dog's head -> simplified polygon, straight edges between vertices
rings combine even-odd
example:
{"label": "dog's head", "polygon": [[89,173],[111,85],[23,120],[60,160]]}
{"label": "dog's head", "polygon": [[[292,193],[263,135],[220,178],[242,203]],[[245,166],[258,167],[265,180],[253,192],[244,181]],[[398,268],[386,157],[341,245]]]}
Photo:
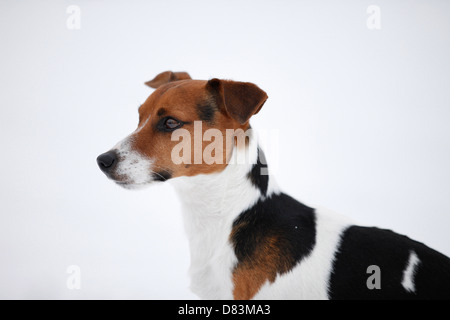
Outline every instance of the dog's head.
{"label": "dog's head", "polygon": [[[139,109],[139,123],[136,130],[110,150],[97,158],[98,166],[108,177],[123,187],[134,188],[147,185],[155,181],[165,181],[171,178],[218,172],[226,168],[234,143],[227,143],[227,132],[241,132],[249,129],[249,118],[260,110],[267,98],[266,93],[254,84],[250,83],[213,79],[208,81],[194,80],[185,72],[172,72],[168,71],[160,74],[145,84],[156,89]],[[212,155],[214,161],[209,161],[202,156],[206,154]]]}

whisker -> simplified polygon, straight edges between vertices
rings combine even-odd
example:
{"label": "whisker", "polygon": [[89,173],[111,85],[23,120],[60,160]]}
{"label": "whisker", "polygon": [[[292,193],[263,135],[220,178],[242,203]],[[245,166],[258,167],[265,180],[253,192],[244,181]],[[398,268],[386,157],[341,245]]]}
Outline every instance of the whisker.
{"label": "whisker", "polygon": [[154,174],[158,175],[159,177],[165,181],[168,180],[166,178],[159,173],[155,171],[151,170],[151,173]]}
{"label": "whisker", "polygon": [[[154,164],[152,165],[163,171],[166,173],[171,175],[172,173],[171,171],[160,166]],[[154,171],[153,169],[152,171]]]}

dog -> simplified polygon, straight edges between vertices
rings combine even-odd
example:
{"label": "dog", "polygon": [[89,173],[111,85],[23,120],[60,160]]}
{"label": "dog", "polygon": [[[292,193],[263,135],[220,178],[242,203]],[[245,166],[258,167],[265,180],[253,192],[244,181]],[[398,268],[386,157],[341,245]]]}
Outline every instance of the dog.
{"label": "dog", "polygon": [[[171,180],[183,205],[185,225],[191,252],[191,290],[201,298],[208,299],[450,299],[450,258],[424,245],[389,230],[355,225],[348,219],[323,209],[309,207],[282,192],[271,175],[263,153],[249,124],[250,118],[259,112],[268,98],[267,93],[252,83],[218,79],[204,80],[193,80],[188,73],[167,71],[160,74],[146,84],[155,90],[139,108],[139,123],[136,130],[110,150],[97,158],[98,165],[108,178],[124,188],[133,189]],[[214,160],[203,158],[210,147],[214,136],[215,149],[210,155]],[[180,150],[180,138],[194,150]],[[198,132],[201,138],[192,138]],[[221,140],[220,134],[228,137]]]}

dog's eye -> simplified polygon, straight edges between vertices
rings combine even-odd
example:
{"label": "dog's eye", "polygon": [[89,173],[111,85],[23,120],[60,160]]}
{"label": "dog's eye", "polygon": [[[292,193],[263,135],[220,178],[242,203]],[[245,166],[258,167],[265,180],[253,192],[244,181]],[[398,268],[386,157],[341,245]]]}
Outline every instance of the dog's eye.
{"label": "dog's eye", "polygon": [[176,120],[172,118],[167,118],[164,123],[164,127],[168,130],[173,130],[181,126],[183,124],[177,120]]}
{"label": "dog's eye", "polygon": [[176,118],[169,117],[165,117],[161,119],[160,119],[156,126],[157,130],[164,132],[171,132],[181,127],[186,124],[185,122],[174,119]]}

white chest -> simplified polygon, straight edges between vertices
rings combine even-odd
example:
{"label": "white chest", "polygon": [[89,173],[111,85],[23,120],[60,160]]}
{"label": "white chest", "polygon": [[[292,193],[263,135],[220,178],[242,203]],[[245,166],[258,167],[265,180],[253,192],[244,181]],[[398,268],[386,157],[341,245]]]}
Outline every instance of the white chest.
{"label": "white chest", "polygon": [[237,261],[232,246],[227,242],[222,243],[198,241],[191,241],[191,265],[189,271],[191,279],[191,290],[202,299],[233,299],[233,284],[232,275],[233,269]]}
{"label": "white chest", "polygon": [[[185,228],[188,237],[191,255],[191,266],[189,272],[191,279],[191,290],[201,298],[208,299],[233,299],[233,271],[237,261],[233,248],[229,240],[234,221],[240,213],[254,204],[260,198],[260,192],[248,182],[234,178],[235,170],[231,172],[231,167],[219,174],[178,180],[175,185],[182,202]],[[195,183],[193,188],[188,187],[193,183]]]}

